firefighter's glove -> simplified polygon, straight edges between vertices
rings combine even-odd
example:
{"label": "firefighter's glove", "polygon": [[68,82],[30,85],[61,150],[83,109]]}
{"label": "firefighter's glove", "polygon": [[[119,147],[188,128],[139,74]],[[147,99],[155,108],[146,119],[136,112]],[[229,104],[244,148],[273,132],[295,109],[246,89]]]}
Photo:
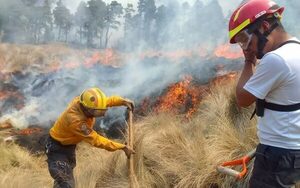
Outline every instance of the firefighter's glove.
{"label": "firefighter's glove", "polygon": [[123,149],[123,150],[125,153],[128,159],[129,157],[130,159],[131,154],[135,154],[135,152],[131,147],[127,146],[126,145]]}
{"label": "firefighter's glove", "polygon": [[135,106],[134,107],[134,102],[129,99],[124,99],[123,103],[125,107],[126,106],[129,110],[133,111]]}

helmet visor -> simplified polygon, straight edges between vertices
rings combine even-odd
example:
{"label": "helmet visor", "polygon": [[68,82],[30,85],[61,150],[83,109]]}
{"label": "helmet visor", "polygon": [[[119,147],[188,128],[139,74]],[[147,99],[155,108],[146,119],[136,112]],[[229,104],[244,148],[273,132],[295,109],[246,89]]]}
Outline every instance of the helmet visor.
{"label": "helmet visor", "polygon": [[248,30],[244,30],[242,31],[238,34],[236,35],[235,40],[240,46],[243,50],[247,50],[249,46],[253,35],[252,33],[250,34],[249,35]]}

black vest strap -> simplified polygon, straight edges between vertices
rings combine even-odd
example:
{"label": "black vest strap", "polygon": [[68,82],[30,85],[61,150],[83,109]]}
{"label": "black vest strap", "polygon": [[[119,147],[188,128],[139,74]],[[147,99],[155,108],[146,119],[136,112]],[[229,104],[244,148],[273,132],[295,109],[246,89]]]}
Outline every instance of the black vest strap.
{"label": "black vest strap", "polygon": [[[256,107],[253,113],[252,114],[250,119],[252,119],[253,118],[255,114],[260,117],[263,117],[265,108],[268,109],[276,111],[287,112],[293,111],[300,110],[300,103],[298,103],[290,105],[282,105],[266,102],[265,100],[257,99],[256,102]],[[287,44],[292,43],[300,44],[300,42],[295,40],[289,40],[279,45],[277,48],[279,48]]]}
{"label": "black vest strap", "polygon": [[271,103],[265,102],[265,106],[263,106],[267,109],[268,109],[276,111],[286,112],[295,111],[300,109],[300,103],[289,105],[282,105]]}
{"label": "black vest strap", "polygon": [[[300,103],[298,103],[290,105],[280,105],[278,104],[265,102],[265,100],[258,99],[256,102],[256,107],[250,118],[250,121],[254,116],[255,114],[260,117],[263,117],[264,115],[264,110],[265,108],[268,109],[275,111],[285,112],[289,112],[293,111],[300,110]],[[263,102],[263,106],[262,104]]]}
{"label": "black vest strap", "polygon": [[287,44],[292,43],[300,44],[300,42],[295,40],[289,40],[279,45],[277,48],[279,48]]}

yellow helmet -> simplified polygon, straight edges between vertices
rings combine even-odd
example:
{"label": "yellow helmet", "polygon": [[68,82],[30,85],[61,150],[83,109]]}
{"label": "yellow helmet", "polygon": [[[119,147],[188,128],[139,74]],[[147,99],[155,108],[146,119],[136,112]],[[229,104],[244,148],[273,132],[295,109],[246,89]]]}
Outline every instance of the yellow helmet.
{"label": "yellow helmet", "polygon": [[96,88],[90,88],[83,91],[80,96],[80,103],[85,107],[91,109],[106,109],[107,105],[107,98],[105,94],[98,88],[94,87]]}

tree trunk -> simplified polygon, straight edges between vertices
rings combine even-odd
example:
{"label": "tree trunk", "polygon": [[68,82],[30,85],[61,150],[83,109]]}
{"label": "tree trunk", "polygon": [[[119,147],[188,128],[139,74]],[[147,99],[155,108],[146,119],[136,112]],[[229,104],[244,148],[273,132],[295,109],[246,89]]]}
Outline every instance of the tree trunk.
{"label": "tree trunk", "polygon": [[100,41],[100,48],[103,48],[103,39],[102,41],[103,37],[103,29],[100,29],[100,37],[99,35]]}
{"label": "tree trunk", "polygon": [[39,44],[40,40],[40,28],[37,29],[36,43],[37,44]]}
{"label": "tree trunk", "polygon": [[110,24],[108,24],[105,36],[105,48],[107,48],[108,42],[108,37],[110,26]]}
{"label": "tree trunk", "polygon": [[68,32],[69,32],[67,28],[65,30],[65,40],[66,44],[68,40]]}
{"label": "tree trunk", "polygon": [[90,27],[87,32],[87,45],[86,43],[87,47],[91,47],[92,39],[92,32]]}
{"label": "tree trunk", "polygon": [[79,31],[80,37],[80,45],[82,45],[82,27],[81,25],[79,30],[81,31]]}
{"label": "tree trunk", "polygon": [[33,43],[36,44],[37,44],[37,29],[38,31],[37,27],[37,23],[35,23],[34,25],[34,29],[33,36],[34,34],[33,39],[34,40]]}
{"label": "tree trunk", "polygon": [[60,41],[61,35],[61,26],[59,26],[58,41]]}

